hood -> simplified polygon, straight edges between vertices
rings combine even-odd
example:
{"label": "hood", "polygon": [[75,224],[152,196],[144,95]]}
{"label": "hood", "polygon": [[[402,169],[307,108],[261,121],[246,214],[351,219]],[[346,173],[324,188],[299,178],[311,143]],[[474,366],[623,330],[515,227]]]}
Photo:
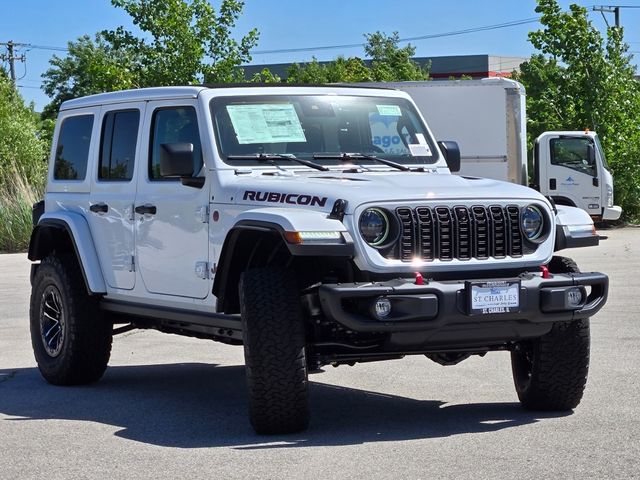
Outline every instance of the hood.
{"label": "hood", "polygon": [[357,206],[368,203],[437,201],[441,200],[448,203],[465,200],[484,200],[525,199],[546,201],[542,195],[530,188],[510,183],[489,179],[452,175],[448,173],[383,171],[351,174],[338,171],[330,171],[304,175],[271,175],[257,174],[237,177],[234,203],[245,205],[300,207],[312,208],[330,211],[336,199],[343,199],[348,201],[347,213],[352,213]]}

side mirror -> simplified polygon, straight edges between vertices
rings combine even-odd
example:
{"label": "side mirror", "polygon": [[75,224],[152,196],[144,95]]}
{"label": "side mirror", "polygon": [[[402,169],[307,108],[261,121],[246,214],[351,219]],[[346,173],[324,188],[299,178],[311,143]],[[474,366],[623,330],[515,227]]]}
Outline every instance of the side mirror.
{"label": "side mirror", "polygon": [[166,143],[160,145],[160,175],[163,177],[192,177],[194,168],[193,160],[194,148],[193,143]]}
{"label": "side mirror", "polygon": [[437,141],[438,145],[444,156],[447,164],[451,172],[460,172],[461,160],[460,150],[457,142],[453,141]]}

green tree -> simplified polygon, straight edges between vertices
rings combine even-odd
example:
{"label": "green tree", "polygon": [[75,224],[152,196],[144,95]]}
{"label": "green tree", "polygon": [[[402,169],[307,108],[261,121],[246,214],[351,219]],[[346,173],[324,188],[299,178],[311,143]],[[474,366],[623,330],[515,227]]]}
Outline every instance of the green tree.
{"label": "green tree", "polygon": [[524,84],[527,91],[528,128],[529,144],[544,130],[580,130],[588,128],[599,134],[616,182],[616,201],[622,206],[627,219],[640,216],[640,90],[626,45],[623,41],[623,29],[615,27],[608,28],[605,39],[588,19],[586,8],[571,4],[568,11],[563,11],[555,0],[538,0],[536,11],[541,14],[542,28],[529,34],[529,40],[539,52],[522,65],[516,78]]}
{"label": "green tree", "polygon": [[401,49],[398,45],[399,43],[399,33],[394,31],[390,37],[379,31],[372,34],[366,34],[365,53],[372,58],[371,65],[372,75],[374,81],[399,81],[426,80],[429,78],[428,73],[428,66],[425,70],[416,62],[411,59],[415,54],[415,48],[409,44]]}
{"label": "green tree", "polygon": [[43,74],[43,91],[52,98],[52,102],[46,106],[43,112],[43,118],[54,118],[61,103],[65,100],[96,93],[140,87],[141,74],[134,51],[115,47],[105,37],[101,32],[92,37],[85,35],[72,42],[68,42],[68,53],[66,57],[53,56],[50,62],[51,67]]}
{"label": "green tree", "polygon": [[249,52],[257,43],[258,35],[256,28],[250,31],[238,41],[232,35],[235,24],[243,9],[244,2],[235,0],[223,0],[217,10],[206,0],[111,0],[114,6],[125,10],[143,34],[139,37],[121,26],[113,30],[99,32],[94,38],[84,36],[69,44],[69,54],[64,58],[54,56],[51,61],[51,68],[43,75],[45,92],[54,99],[45,112],[51,116],[65,99],[89,94],[122,89],[166,85],[183,85],[199,83],[214,83],[241,80],[243,72],[237,67],[251,60]]}
{"label": "green tree", "polygon": [[416,62],[411,59],[415,53],[415,48],[409,45],[400,49],[398,32],[394,32],[390,37],[380,32],[366,35],[365,53],[371,57],[369,63],[357,57],[346,58],[341,56],[330,62],[322,63],[313,58],[311,62],[304,64],[295,63],[287,70],[287,83],[312,83],[317,84],[347,82],[392,81],[425,80],[429,78],[428,72],[429,66],[423,68]]}
{"label": "green tree", "polygon": [[42,185],[46,164],[44,160],[48,152],[48,141],[42,137],[39,120],[33,110],[33,106],[27,106],[15,87],[0,68],[0,191],[5,192],[9,185],[13,185],[16,177],[20,177],[32,184]]}

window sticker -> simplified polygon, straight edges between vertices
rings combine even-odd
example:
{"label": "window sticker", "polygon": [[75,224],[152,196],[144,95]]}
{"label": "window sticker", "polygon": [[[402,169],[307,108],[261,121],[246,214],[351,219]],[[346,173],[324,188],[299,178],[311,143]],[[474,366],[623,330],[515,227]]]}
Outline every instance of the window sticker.
{"label": "window sticker", "polygon": [[415,135],[419,145],[428,145],[426,140],[423,134],[421,133],[416,133]]}
{"label": "window sticker", "polygon": [[400,107],[397,105],[376,105],[379,114],[383,116],[400,116],[402,115]]}
{"label": "window sticker", "polygon": [[239,144],[290,142],[307,142],[299,119],[293,104],[276,104],[226,105],[234,130],[235,130]]}
{"label": "window sticker", "polygon": [[413,144],[409,144],[408,146],[411,154],[413,156],[431,156],[431,151],[428,145]]}

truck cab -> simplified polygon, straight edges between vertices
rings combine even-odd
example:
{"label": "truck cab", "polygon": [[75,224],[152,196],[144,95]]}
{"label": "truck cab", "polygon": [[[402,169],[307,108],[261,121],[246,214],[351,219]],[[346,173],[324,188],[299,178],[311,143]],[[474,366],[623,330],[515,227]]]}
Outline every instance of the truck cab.
{"label": "truck cab", "polygon": [[568,131],[553,131],[545,132],[536,139],[534,151],[535,185],[543,195],[551,197],[558,204],[578,207],[586,211],[596,220],[610,221],[619,219],[621,212],[621,207],[613,205],[613,180],[597,133],[586,130],[584,132]]}

